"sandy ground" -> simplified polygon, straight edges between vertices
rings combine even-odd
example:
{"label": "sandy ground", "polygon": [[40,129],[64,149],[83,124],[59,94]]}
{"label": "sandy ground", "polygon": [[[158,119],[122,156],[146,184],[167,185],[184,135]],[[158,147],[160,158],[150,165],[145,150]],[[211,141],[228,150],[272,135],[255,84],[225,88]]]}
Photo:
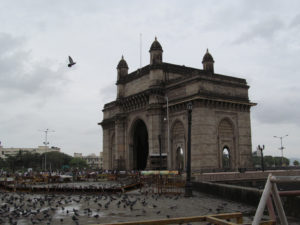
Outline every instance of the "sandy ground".
{"label": "sandy ground", "polygon": [[[186,198],[182,196],[169,196],[141,193],[137,190],[129,193],[108,195],[76,195],[67,193],[65,194],[33,194],[0,192],[0,224],[16,224],[20,225],[31,224],[53,224],[57,225],[64,224],[96,224],[117,222],[134,221],[179,217],[194,216],[222,213],[239,212],[243,212],[245,222],[250,222],[255,212],[255,208],[247,205],[221,199],[210,195],[194,192],[194,196],[190,198]],[[297,223],[289,223],[292,224],[299,224],[299,220]]]}

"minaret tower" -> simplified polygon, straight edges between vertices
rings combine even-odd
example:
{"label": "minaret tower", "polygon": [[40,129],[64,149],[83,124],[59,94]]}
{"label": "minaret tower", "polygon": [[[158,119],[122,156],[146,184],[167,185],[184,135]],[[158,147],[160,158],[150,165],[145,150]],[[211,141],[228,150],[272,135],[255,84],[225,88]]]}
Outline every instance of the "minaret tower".
{"label": "minaret tower", "polygon": [[150,65],[161,64],[162,62],[162,55],[163,51],[162,47],[159,42],[158,43],[156,36],[155,39],[151,46],[149,51],[150,53]]}
{"label": "minaret tower", "polygon": [[203,70],[210,72],[213,74],[214,72],[214,60],[212,56],[209,52],[207,48],[207,50],[206,53],[203,58],[202,62],[203,66]]}
{"label": "minaret tower", "polygon": [[127,74],[128,76],[128,68],[129,70],[127,63],[124,59],[123,54],[122,57],[118,64],[117,69],[117,98],[123,97],[124,93],[124,84],[122,82],[122,78],[124,78]]}

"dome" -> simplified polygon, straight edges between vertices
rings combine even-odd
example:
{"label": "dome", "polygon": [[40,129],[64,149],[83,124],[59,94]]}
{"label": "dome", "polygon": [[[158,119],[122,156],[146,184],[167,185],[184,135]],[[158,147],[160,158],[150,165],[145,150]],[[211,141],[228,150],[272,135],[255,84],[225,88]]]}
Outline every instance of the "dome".
{"label": "dome", "polygon": [[149,52],[150,50],[150,52],[154,50],[158,50],[163,51],[161,44],[158,42],[156,36],[155,39],[151,46]]}
{"label": "dome", "polygon": [[214,62],[214,60],[212,56],[208,51],[208,48],[207,51],[203,58],[202,63],[207,62]]}
{"label": "dome", "polygon": [[124,59],[123,54],[122,57],[118,64],[117,69],[126,68],[128,69],[128,67],[127,63]]}

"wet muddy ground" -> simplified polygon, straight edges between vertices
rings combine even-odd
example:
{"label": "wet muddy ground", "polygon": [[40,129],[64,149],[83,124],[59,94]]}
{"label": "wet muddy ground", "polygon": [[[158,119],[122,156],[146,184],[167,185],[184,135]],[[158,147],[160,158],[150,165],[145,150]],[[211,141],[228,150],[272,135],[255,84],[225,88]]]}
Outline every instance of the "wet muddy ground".
{"label": "wet muddy ground", "polygon": [[[127,193],[113,194],[109,195],[105,194],[99,194],[95,195],[87,194],[73,194],[69,193],[61,194],[46,194],[20,193],[0,192],[0,224],[53,224],[57,225],[64,224],[95,224],[156,219],[161,219],[177,217],[196,216],[212,214],[238,212],[243,212],[245,222],[250,222],[255,213],[255,207],[218,198],[210,195],[194,192],[194,196],[190,198],[186,198],[181,195],[172,195],[172,196],[152,194],[146,191],[142,193],[138,190]],[[289,223],[292,224],[300,224],[298,223]]]}

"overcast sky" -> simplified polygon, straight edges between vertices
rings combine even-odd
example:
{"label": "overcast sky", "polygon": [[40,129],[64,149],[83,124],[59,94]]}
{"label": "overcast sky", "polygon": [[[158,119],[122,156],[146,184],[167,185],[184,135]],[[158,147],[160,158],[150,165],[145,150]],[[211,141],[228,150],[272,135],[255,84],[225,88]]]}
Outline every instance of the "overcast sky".
{"label": "overcast sky", "polygon": [[[116,98],[116,67],[123,53],[129,67],[129,73],[139,68],[140,50],[139,37],[142,32],[142,66],[149,63],[149,48],[156,35],[164,50],[163,61],[202,69],[202,59],[207,47],[215,59],[215,73],[245,78],[250,86],[249,95],[252,102],[259,104],[251,109],[253,151],[259,143],[266,146],[265,155],[280,156],[280,141],[272,136],[290,135],[282,140],[285,148],[284,156],[300,158],[300,68],[300,1],[225,0],[221,1],[169,1],[157,0],[145,1],[55,0],[50,1],[34,0],[18,0],[14,1],[0,0],[0,137],[3,147],[36,147],[43,144],[44,133],[40,131],[48,128],[56,132],[49,133],[48,139],[51,146],[59,146],[63,152],[71,155],[75,152],[81,152],[85,155],[102,151],[102,128],[96,124],[102,120],[102,109],[104,104]],[[67,67],[68,54],[78,63],[71,69]]]}

